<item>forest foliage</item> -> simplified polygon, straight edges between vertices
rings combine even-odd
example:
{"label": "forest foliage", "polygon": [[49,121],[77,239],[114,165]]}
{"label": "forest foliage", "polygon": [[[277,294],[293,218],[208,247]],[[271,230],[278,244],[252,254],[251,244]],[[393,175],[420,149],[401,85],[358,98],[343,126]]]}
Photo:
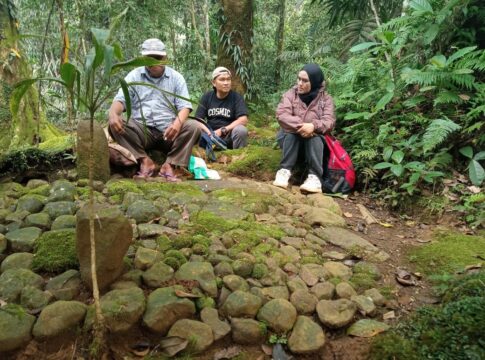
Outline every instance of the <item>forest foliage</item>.
{"label": "forest foliage", "polygon": [[[359,175],[359,185],[395,207],[417,196],[450,192],[449,198],[460,197],[459,210],[467,204],[479,214],[484,212],[485,199],[466,188],[470,183],[479,187],[483,184],[485,173],[483,168],[485,135],[485,86],[483,82],[485,71],[485,7],[480,0],[427,0],[393,1],[375,0],[363,1],[349,0],[237,0],[250,12],[247,23],[251,35],[251,48],[245,48],[237,41],[238,31],[227,32],[229,19],[224,12],[224,1],[206,0],[202,1],[130,0],[122,2],[70,1],[7,0],[16,5],[16,15],[19,21],[22,44],[36,76],[58,77],[63,52],[68,43],[70,60],[73,64],[85,57],[92,43],[91,28],[110,27],[119,14],[126,10],[121,27],[113,37],[125,59],[138,56],[139,45],[145,38],[158,37],[167,43],[171,64],[187,78],[192,99],[196,99],[210,87],[209,72],[217,64],[221,43],[225,53],[233,60],[247,91],[253,125],[258,127],[275,126],[274,111],[282,93],[294,84],[297,71],[307,62],[317,62],[324,70],[327,89],[336,102],[338,116],[337,133],[351,154]],[[42,99],[49,119],[60,128],[67,125],[65,96],[61,87],[47,86],[42,89]],[[449,189],[446,183],[460,172],[466,172],[469,182]],[[478,224],[485,220],[478,214],[470,221]],[[97,117],[104,122],[105,112],[99,111]],[[59,28],[66,30],[60,37]]]}

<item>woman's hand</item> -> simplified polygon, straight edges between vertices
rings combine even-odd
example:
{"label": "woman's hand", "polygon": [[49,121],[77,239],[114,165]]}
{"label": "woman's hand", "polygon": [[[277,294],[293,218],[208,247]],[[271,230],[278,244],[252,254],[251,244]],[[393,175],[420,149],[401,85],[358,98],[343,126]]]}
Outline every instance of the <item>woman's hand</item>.
{"label": "woman's hand", "polygon": [[298,129],[297,132],[299,135],[305,138],[308,138],[314,136],[314,132],[315,128],[313,124],[311,123],[305,123],[297,126]]}

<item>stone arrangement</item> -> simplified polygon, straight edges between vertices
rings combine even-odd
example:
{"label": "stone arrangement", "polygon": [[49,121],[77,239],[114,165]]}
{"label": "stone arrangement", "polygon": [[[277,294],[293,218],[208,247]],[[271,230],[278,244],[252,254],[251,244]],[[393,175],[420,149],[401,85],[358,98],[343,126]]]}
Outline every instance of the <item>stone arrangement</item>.
{"label": "stone arrangement", "polygon": [[[121,179],[95,183],[95,222],[98,276],[102,294],[101,305],[110,333],[120,333],[138,326],[164,337],[175,336],[190,340],[191,351],[204,352],[216,341],[226,337],[239,344],[263,344],[272,334],[287,338],[288,349],[295,354],[307,354],[319,351],[326,343],[326,333],[345,328],[353,335],[385,329],[388,325],[372,320],[384,310],[386,299],[377,288],[380,273],[375,263],[388,260],[388,255],[347,229],[338,204],[322,194],[304,196],[279,189],[267,184],[232,178],[224,181],[175,184],[156,182],[137,182]],[[33,338],[41,340],[52,338],[74,328],[90,329],[94,320],[94,308],[79,299],[82,289],[91,287],[90,272],[88,190],[86,179],[73,182],[59,180],[51,184],[41,180],[31,180],[24,186],[14,183],[0,185],[0,300],[0,352],[22,348]]]}

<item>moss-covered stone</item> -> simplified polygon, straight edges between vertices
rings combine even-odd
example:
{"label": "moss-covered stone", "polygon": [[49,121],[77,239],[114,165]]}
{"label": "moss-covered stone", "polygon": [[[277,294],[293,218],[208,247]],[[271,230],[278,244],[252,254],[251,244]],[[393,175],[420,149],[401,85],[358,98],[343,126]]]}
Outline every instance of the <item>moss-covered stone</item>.
{"label": "moss-covered stone", "polygon": [[247,148],[226,151],[225,154],[235,160],[229,164],[226,169],[230,172],[237,175],[254,178],[261,180],[269,180],[273,178],[276,171],[278,170],[281,157],[281,152],[268,147],[253,145],[249,145]]}
{"label": "moss-covered stone", "polygon": [[139,189],[135,181],[126,179],[121,180],[116,180],[110,181],[106,183],[106,189],[109,197],[113,196],[118,195],[121,200],[126,193],[130,192],[142,194],[144,192]]}
{"label": "moss-covered stone", "polygon": [[61,230],[55,230],[43,233],[40,238],[36,241],[35,248],[35,254],[32,266],[35,271],[41,271],[54,272],[58,273],[66,270],[79,267],[76,251],[75,229],[65,229]]}
{"label": "moss-covered stone", "polygon": [[260,279],[267,275],[269,271],[267,266],[265,264],[261,263],[258,263],[254,265],[251,276],[256,279]]}
{"label": "moss-covered stone", "polygon": [[461,270],[466,266],[477,262],[477,255],[485,256],[485,237],[465,235],[461,233],[442,232],[444,233],[435,233],[433,242],[422,246],[410,249],[407,254],[408,258],[415,264],[417,270],[426,274],[451,273]]}

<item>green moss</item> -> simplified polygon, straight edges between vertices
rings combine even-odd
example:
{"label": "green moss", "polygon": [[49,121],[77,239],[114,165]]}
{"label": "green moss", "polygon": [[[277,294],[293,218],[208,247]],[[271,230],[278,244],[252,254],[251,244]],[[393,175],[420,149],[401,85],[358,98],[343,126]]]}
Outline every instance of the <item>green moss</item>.
{"label": "green moss", "polygon": [[45,184],[37,187],[29,191],[29,194],[33,194],[45,196],[48,196],[50,191],[50,186],[49,184]]}
{"label": "green moss", "polygon": [[221,189],[211,192],[212,196],[217,198],[218,200],[228,202],[242,206],[242,205],[246,205],[263,204],[267,207],[268,205],[272,205],[276,204],[276,199],[270,194],[266,194],[259,192],[247,189]]}
{"label": "green moss", "polygon": [[72,135],[66,135],[60,136],[53,137],[46,141],[39,144],[39,149],[55,153],[64,152],[73,148],[75,144],[75,137]]}
{"label": "green moss", "polygon": [[376,283],[372,274],[366,273],[354,273],[350,280],[350,282],[357,291],[360,292],[364,290],[372,288],[376,286]]}
{"label": "green moss", "polygon": [[477,254],[485,258],[485,237],[481,236],[472,236],[459,233],[436,233],[433,242],[419,247],[414,248],[408,251],[407,256],[415,264],[417,271],[427,274],[452,273],[462,269],[468,265],[477,263]]}
{"label": "green moss", "polygon": [[34,271],[43,271],[59,273],[69,269],[75,268],[79,267],[76,251],[75,229],[64,229],[60,230],[55,230],[43,233],[40,238],[36,241],[35,248],[35,253],[32,265]]}
{"label": "green moss", "polygon": [[186,234],[181,234],[172,240],[172,247],[176,249],[180,249],[184,248],[191,247],[193,243],[192,237],[190,234],[184,233]]}
{"label": "green moss", "polygon": [[210,297],[206,297],[204,296],[202,297],[197,299],[196,302],[196,306],[199,311],[200,311],[205,308],[215,308],[216,304],[214,299]]}
{"label": "green moss", "polygon": [[163,253],[164,252],[172,248],[172,241],[165,235],[160,235],[156,240],[158,248],[159,251]]}
{"label": "green moss", "polygon": [[171,257],[177,259],[181,265],[187,262],[187,258],[181,252],[177,250],[170,250],[165,253],[165,257]]}
{"label": "green moss", "polygon": [[205,246],[208,247],[211,245],[212,241],[207,237],[203,235],[198,234],[194,236],[193,235],[192,241],[194,245],[196,244],[200,244]]}
{"label": "green moss", "polygon": [[337,277],[333,277],[328,280],[328,281],[334,285],[336,286],[337,285],[343,281],[339,278]]}
{"label": "green moss", "polygon": [[172,269],[177,270],[181,265],[181,263],[177,258],[173,257],[165,257],[163,260],[164,263],[172,268]]}
{"label": "green moss", "polygon": [[322,262],[323,261],[319,258],[314,256],[303,256],[300,262],[302,264],[321,264]]}
{"label": "green moss", "polygon": [[106,185],[106,189],[109,197],[116,196],[121,196],[121,200],[126,192],[132,192],[141,194],[144,192],[138,188],[137,184],[133,180],[124,179],[120,180],[109,181]]}
{"label": "green moss", "polygon": [[267,275],[269,270],[268,271],[268,267],[264,264],[260,263],[258,263],[254,265],[251,276],[256,279],[260,279]]}
{"label": "green moss", "polygon": [[192,250],[194,254],[199,255],[206,255],[208,251],[208,247],[206,245],[202,244],[195,244],[192,246]]}
{"label": "green moss", "polygon": [[269,253],[270,251],[274,249],[270,244],[264,243],[260,243],[262,244],[258,244],[255,248],[254,247],[251,251],[252,254],[256,256],[259,255],[265,255]]}
{"label": "green moss", "polygon": [[387,333],[376,339],[372,345],[372,349],[370,355],[370,360],[393,360],[398,359],[415,360],[419,360],[416,350],[413,343],[407,339],[397,334],[393,333]]}
{"label": "green moss", "polygon": [[157,192],[163,197],[169,197],[176,193],[183,193],[192,197],[204,197],[205,195],[200,188],[195,185],[187,183],[171,183],[149,182],[142,182],[138,184],[139,190],[146,194]]}
{"label": "green moss", "polygon": [[276,171],[278,170],[281,157],[281,152],[268,147],[253,145],[249,145],[248,147],[241,149],[227,151],[226,154],[234,159],[227,167],[227,171],[237,175],[242,176],[259,179],[260,180],[268,180],[273,178]]}

